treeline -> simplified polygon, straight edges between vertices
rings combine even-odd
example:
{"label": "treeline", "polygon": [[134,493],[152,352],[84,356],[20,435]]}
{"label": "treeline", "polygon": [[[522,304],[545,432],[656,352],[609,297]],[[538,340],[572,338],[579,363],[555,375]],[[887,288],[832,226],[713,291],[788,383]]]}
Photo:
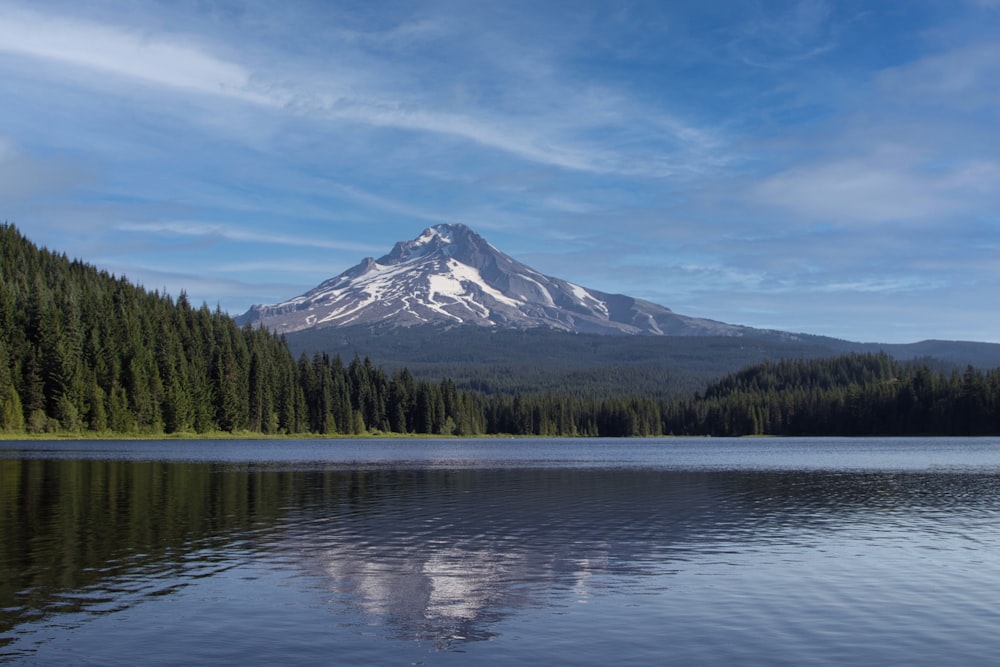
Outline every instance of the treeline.
{"label": "treeline", "polygon": [[758,434],[820,436],[824,435],[1000,435],[1000,368],[983,372],[970,366],[963,372],[933,372],[926,363],[898,363],[885,353],[871,354],[851,354],[831,359],[769,361],[747,368],[712,385],[700,396],[671,404],[664,417],[672,432],[715,435]]}
{"label": "treeline", "polygon": [[489,432],[534,435],[623,436],[699,435],[724,436],[765,435],[797,436],[952,435],[1000,435],[1000,368],[985,372],[969,367],[963,372],[935,373],[924,364],[900,364],[884,353],[846,355],[830,359],[764,362],[727,377],[688,399],[660,400],[644,397],[626,397],[591,400],[558,395],[498,396],[485,401],[486,425]]}
{"label": "treeline", "polygon": [[389,374],[369,360],[357,357],[345,364],[338,355],[293,356],[284,339],[260,329],[240,328],[220,310],[192,306],[183,292],[176,300],[29,243],[11,224],[0,227],[0,430],[9,433],[84,433],[152,434],[234,432],[273,434],[317,434],[408,433],[454,435],[625,436],[689,435],[983,435],[1000,433],[1000,371],[933,372],[925,365],[902,365],[885,354],[849,355],[833,359],[764,362],[726,378],[690,398],[624,397],[594,398],[568,393],[492,393],[457,389],[453,380],[419,381],[405,368]]}

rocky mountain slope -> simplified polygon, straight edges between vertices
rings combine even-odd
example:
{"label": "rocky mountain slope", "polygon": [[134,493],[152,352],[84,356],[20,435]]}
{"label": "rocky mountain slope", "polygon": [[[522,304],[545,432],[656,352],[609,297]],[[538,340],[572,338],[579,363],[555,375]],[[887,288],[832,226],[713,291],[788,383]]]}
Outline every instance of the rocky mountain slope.
{"label": "rocky mountain slope", "polygon": [[236,319],[240,323],[260,324],[281,334],[318,328],[368,325],[403,327],[432,324],[452,326],[471,325],[501,329],[528,329],[540,327],[576,333],[701,336],[733,336],[776,334],[710,320],[680,315],[663,306],[629,296],[605,293],[542,274],[501,252],[464,224],[444,224],[433,226],[411,241],[396,243],[391,252],[377,259],[366,258],[359,264],[298,297],[274,305],[256,305]]}

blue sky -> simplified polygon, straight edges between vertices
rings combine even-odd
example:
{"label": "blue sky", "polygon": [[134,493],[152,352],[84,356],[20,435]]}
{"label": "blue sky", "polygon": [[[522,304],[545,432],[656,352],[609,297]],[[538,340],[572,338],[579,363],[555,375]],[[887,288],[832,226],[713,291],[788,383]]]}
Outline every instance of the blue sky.
{"label": "blue sky", "polygon": [[646,298],[688,315],[863,341],[911,342],[932,337],[1000,342],[1000,0],[709,2],[395,0],[307,2],[0,2],[0,218],[14,223],[34,241],[143,284],[238,314],[252,304],[290,298],[438,222],[465,222],[503,251],[541,271],[595,289]]}

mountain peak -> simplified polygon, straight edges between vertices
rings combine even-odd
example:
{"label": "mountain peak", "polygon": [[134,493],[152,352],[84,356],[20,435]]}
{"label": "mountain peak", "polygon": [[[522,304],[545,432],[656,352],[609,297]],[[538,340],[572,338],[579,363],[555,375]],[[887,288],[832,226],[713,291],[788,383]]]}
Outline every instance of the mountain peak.
{"label": "mountain peak", "polygon": [[623,295],[607,294],[542,274],[499,251],[465,224],[440,224],[427,228],[413,240],[397,242],[389,253],[376,260],[369,258],[300,296],[278,304],[255,306],[237,319],[240,323],[252,322],[283,333],[312,328],[358,325],[401,326],[432,324],[452,326],[465,325],[512,329],[543,327],[580,333],[672,335],[743,335],[747,328],[679,315],[662,306]]}
{"label": "mountain peak", "polygon": [[467,239],[471,236],[479,237],[467,226],[460,223],[445,223],[432,226],[424,230],[420,237],[411,242],[415,244],[428,243],[437,240],[444,244],[456,243]]}
{"label": "mountain peak", "polygon": [[424,230],[422,234],[413,240],[397,242],[390,253],[377,260],[379,264],[389,265],[407,261],[440,251],[450,256],[459,248],[486,242],[477,234],[465,225],[456,223],[435,225]]}

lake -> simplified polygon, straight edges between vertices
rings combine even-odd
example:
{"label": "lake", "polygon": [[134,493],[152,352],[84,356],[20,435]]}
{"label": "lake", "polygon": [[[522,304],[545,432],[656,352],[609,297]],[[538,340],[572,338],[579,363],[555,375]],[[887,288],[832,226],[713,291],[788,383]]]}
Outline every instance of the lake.
{"label": "lake", "polygon": [[501,440],[115,441],[0,442],[0,663],[126,665],[145,664],[614,665],[887,665],[998,665],[1000,656],[1000,439],[684,439],[635,440]]}

